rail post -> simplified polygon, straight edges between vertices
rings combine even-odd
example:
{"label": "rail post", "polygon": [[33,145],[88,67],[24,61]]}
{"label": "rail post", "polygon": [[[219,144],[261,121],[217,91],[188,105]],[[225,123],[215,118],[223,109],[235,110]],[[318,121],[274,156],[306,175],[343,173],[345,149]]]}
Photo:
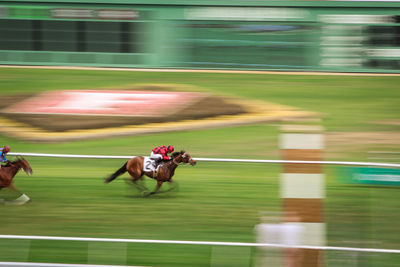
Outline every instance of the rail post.
{"label": "rail post", "polygon": [[[282,200],[282,210],[283,214],[293,214],[296,216],[284,216],[283,220],[286,222],[295,222],[301,225],[303,228],[301,239],[302,245],[315,246],[325,246],[325,225],[323,215],[323,201],[325,197],[325,176],[323,172],[321,164],[303,164],[283,163],[283,168],[280,179],[280,196]],[[323,156],[324,142],[323,127],[316,125],[281,125],[280,148],[283,160],[292,160],[321,161]],[[308,267],[319,267],[323,266],[323,250],[300,249],[298,252],[299,263],[295,266]],[[290,264],[289,253],[286,253],[286,267]]]}

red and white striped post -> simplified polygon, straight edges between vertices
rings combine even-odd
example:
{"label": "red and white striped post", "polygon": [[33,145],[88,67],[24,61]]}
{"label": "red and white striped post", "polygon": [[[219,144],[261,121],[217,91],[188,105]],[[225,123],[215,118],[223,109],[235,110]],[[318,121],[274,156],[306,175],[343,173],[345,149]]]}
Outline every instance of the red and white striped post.
{"label": "red and white striped post", "polygon": [[[296,222],[301,224],[303,228],[302,245],[321,246],[325,246],[325,225],[323,215],[323,200],[325,196],[325,178],[321,164],[310,164],[284,163],[280,181],[281,185],[280,190],[284,214],[296,214]],[[283,125],[280,141],[280,147],[282,154],[283,160],[296,160],[321,161],[324,147],[323,127],[316,125]],[[323,255],[322,250],[301,249],[299,253],[300,263],[298,266],[317,267],[323,266]],[[290,222],[292,217],[286,217],[286,222]]]}

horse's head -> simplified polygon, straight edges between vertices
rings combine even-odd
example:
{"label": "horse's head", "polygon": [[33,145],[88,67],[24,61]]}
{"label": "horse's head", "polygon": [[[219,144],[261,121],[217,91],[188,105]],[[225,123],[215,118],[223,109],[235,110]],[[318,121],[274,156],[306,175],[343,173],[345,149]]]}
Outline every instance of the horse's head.
{"label": "horse's head", "polygon": [[22,157],[18,157],[18,158],[14,163],[13,161],[12,165],[24,170],[28,175],[31,175],[32,173],[32,169],[28,162]]}
{"label": "horse's head", "polygon": [[181,157],[181,162],[186,164],[188,163],[193,166],[195,166],[197,162],[191,157],[189,153],[188,153],[183,150],[182,149],[179,153],[180,159]]}

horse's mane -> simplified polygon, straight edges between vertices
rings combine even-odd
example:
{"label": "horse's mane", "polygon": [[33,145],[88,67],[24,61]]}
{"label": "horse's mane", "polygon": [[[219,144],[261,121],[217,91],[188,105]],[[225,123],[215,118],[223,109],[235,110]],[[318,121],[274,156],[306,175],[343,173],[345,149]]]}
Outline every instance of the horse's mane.
{"label": "horse's mane", "polygon": [[17,158],[13,161],[11,161],[9,162],[14,164],[18,162],[25,161],[27,161],[21,156],[17,156]]}
{"label": "horse's mane", "polygon": [[19,167],[14,164],[17,164],[22,162],[22,164],[30,165],[29,164],[22,156],[21,156],[17,156],[16,160],[12,161],[10,161],[4,166],[2,167]]}
{"label": "horse's mane", "polygon": [[179,152],[173,152],[171,155],[172,158],[175,158],[180,155],[185,153],[185,151],[183,150]]}

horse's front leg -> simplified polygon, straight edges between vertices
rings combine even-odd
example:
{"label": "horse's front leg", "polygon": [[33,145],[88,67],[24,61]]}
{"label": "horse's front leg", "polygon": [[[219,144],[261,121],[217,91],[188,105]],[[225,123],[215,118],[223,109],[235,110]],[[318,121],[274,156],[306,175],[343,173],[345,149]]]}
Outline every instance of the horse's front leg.
{"label": "horse's front leg", "polygon": [[165,191],[167,192],[172,191],[174,191],[172,190],[177,191],[179,187],[178,183],[174,180],[171,179],[167,182],[169,182],[169,189]]}
{"label": "horse's front leg", "polygon": [[127,182],[131,183],[131,185],[132,185],[139,191],[142,196],[148,195],[149,193],[149,189],[143,184],[139,183],[139,182],[142,178],[142,176],[135,175],[131,175],[131,179],[127,179]]}
{"label": "horse's front leg", "polygon": [[7,187],[11,190],[21,195],[17,198],[11,201],[4,201],[4,204],[9,205],[22,205],[29,201],[30,199],[27,195],[19,191],[16,187],[12,181],[11,184]]}
{"label": "horse's front leg", "polygon": [[17,188],[12,181],[8,187],[8,189],[9,189],[19,194],[22,194]]}
{"label": "horse's front leg", "polygon": [[[6,199],[0,198],[0,203],[3,204],[4,204],[5,200]],[[0,187],[0,191],[2,188],[3,187]]]}
{"label": "horse's front leg", "polygon": [[140,179],[141,178],[133,180],[132,181],[132,182],[137,189],[142,192],[145,191],[149,191],[146,186],[143,186],[145,185],[139,183]]}
{"label": "horse's front leg", "polygon": [[163,181],[157,180],[157,184],[155,190],[149,194],[156,194],[162,185],[163,183]]}

